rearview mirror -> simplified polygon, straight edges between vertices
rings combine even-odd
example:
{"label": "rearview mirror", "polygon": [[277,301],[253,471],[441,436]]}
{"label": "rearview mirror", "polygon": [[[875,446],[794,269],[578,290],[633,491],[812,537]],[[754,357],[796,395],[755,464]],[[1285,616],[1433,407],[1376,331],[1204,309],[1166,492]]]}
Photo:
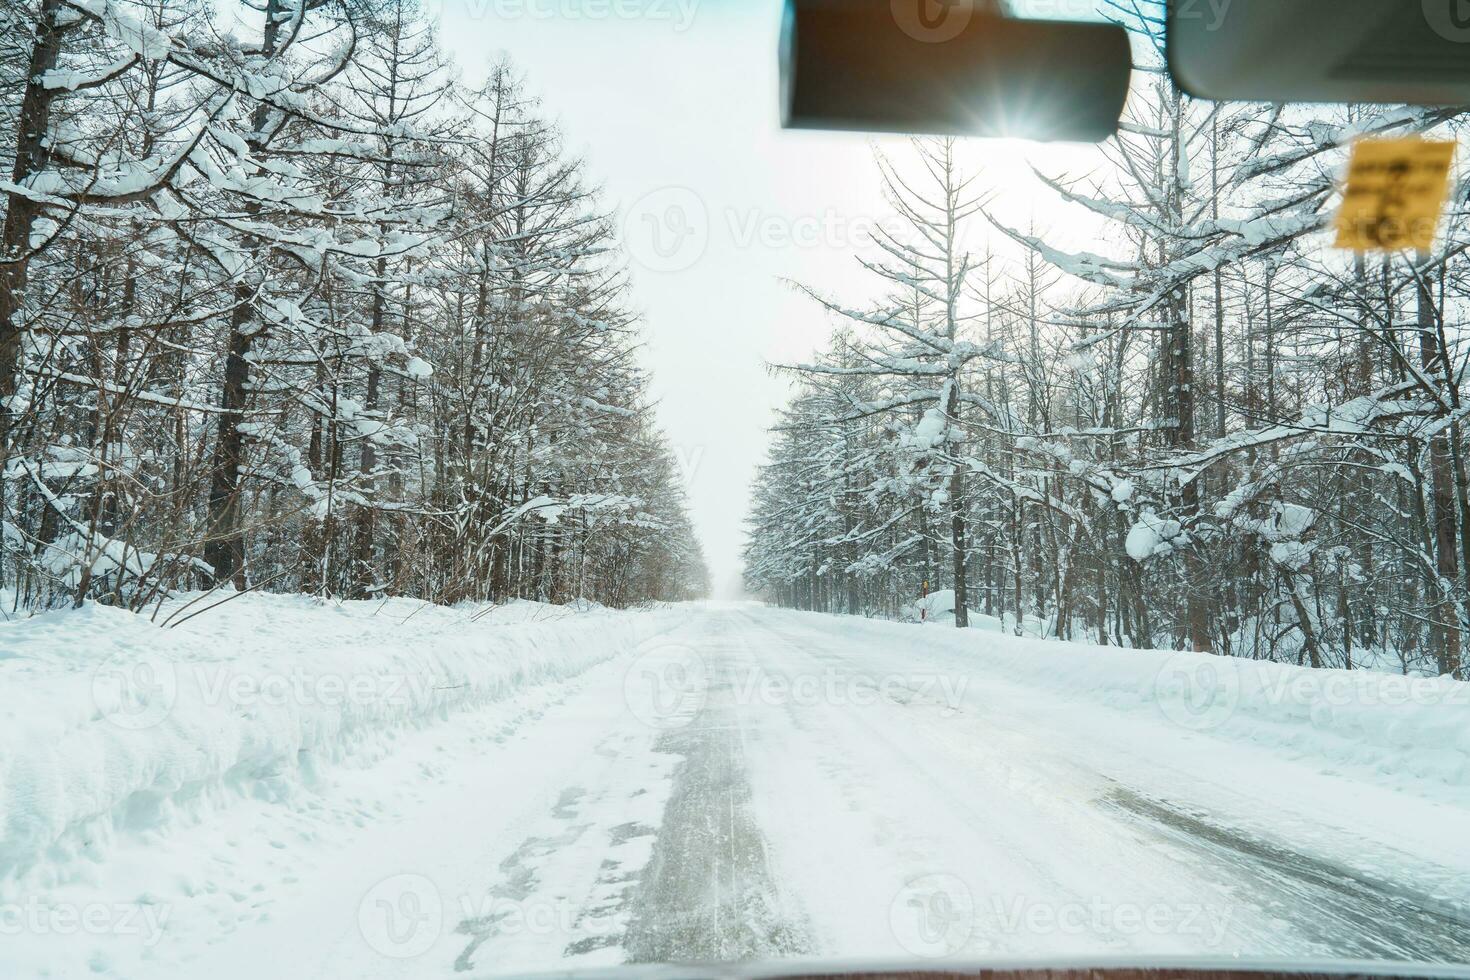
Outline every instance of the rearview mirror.
{"label": "rearview mirror", "polygon": [[1462,0],[1172,0],[1168,5],[1166,40],[1170,72],[1181,89],[1194,96],[1211,99],[1280,102],[1362,102],[1452,105],[1470,103],[1470,4]]}
{"label": "rearview mirror", "polygon": [[982,0],[786,0],[780,50],[782,124],[789,128],[1018,137],[1039,140],[1100,141],[1115,133],[1128,89],[1131,61],[1127,31],[1115,24],[1013,19],[992,13]]}

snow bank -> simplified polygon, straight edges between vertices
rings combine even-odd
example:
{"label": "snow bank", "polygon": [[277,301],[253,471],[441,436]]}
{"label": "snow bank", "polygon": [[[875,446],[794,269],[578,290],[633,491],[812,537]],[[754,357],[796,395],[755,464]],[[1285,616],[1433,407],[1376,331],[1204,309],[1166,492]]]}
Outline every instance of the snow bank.
{"label": "snow bank", "polygon": [[[983,630],[926,630],[923,635],[925,650],[949,667],[1128,711],[1134,718],[1151,716],[1163,722],[1172,737],[1208,736],[1260,744],[1281,756],[1309,760],[1319,767],[1349,768],[1411,792],[1428,792],[1438,785],[1470,790],[1470,683],[1439,677],[1408,676],[1371,670],[1329,670],[1196,653],[1126,649],[1001,635]],[[912,636],[911,626],[854,620],[843,629],[871,631],[897,646],[903,636]]]}
{"label": "snow bank", "polygon": [[[100,858],[117,835],[158,833],[242,797],[286,799],[329,777],[334,766],[367,766],[391,750],[398,735],[510,697],[526,687],[571,677],[675,625],[687,614],[677,610],[631,613],[576,611],[523,601],[500,607],[440,607],[406,599],[322,605],[303,596],[244,595],[168,630],[142,616],[97,605],[0,623],[0,798],[0,883],[39,864],[77,866]],[[218,600],[214,596],[192,606],[189,613]],[[160,622],[183,603],[161,610]]]}
{"label": "snow bank", "polygon": [[[1404,784],[1420,780],[1461,787],[1470,786],[1470,684],[1445,678],[1413,677],[1362,670],[1321,670],[1267,662],[1184,652],[1136,651],[1017,641],[1018,645],[996,653],[1005,672],[1082,697],[1096,697],[1111,705],[1128,709],[1151,707],[1173,728],[1262,744],[1287,757],[1312,757],[1338,766],[1361,767]],[[1038,646],[1047,651],[1049,663],[1038,661]]]}
{"label": "snow bank", "polygon": [[[933,592],[903,608],[900,619],[906,622],[921,622],[931,625],[954,625],[956,604],[954,590],[947,589]],[[969,608],[967,617],[971,629],[1001,631],[1004,627],[1000,620]]]}

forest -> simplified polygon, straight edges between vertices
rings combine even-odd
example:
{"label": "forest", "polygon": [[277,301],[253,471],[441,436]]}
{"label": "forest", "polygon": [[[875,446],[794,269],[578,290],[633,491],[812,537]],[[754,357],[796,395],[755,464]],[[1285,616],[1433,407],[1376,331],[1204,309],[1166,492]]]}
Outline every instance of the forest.
{"label": "forest", "polygon": [[1195,650],[1323,667],[1370,667],[1464,677],[1470,540],[1464,396],[1470,283],[1468,183],[1459,183],[1431,253],[1353,253],[1330,249],[1341,174],[1351,140],[1366,135],[1458,140],[1463,175],[1468,117],[1462,110],[1204,103],[1181,94],[1164,71],[1157,4],[1122,0],[1107,6],[1135,35],[1135,80],[1122,131],[1104,145],[1100,172],[1072,175],[1034,168],[1052,210],[1097,224],[1099,248],[1083,252],[1001,218],[982,158],[953,140],[927,139],[877,159],[884,205],[896,216],[858,258],[878,300],[798,286],[832,322],[831,341],[808,363],[772,365],[794,383],[754,490],[745,573],[750,590],[788,607],[912,619],[921,592],[953,589],[954,624],[1121,646]]}
{"label": "forest", "polygon": [[464,83],[415,0],[0,0],[0,134],[4,219],[0,242],[0,591],[9,613],[96,600],[137,610],[186,590],[306,592],[328,598],[411,596],[436,602],[583,599],[619,607],[703,595],[708,575],[688,518],[677,458],[656,425],[611,212],[511,62],[494,63],[475,86]]}

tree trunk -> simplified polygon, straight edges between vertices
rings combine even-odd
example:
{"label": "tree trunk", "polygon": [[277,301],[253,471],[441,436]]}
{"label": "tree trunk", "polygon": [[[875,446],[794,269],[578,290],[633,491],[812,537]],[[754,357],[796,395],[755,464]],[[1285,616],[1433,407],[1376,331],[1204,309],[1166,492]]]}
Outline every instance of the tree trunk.
{"label": "tree trunk", "polygon": [[228,346],[215,448],[211,464],[211,483],[208,504],[208,535],[203,558],[213,569],[215,582],[232,581],[240,590],[245,587],[244,564],[244,542],[240,508],[240,473],[243,460],[243,434],[241,430],[248,393],[250,351],[254,335],[247,330],[253,315],[252,290],[243,281],[235,286],[235,305],[231,315]]}
{"label": "tree trunk", "polygon": [[[19,312],[27,280],[31,234],[40,211],[39,205],[21,193],[9,192],[7,198],[5,221],[0,234],[0,510],[5,504],[4,474],[15,445],[15,409],[11,399],[17,392],[23,333]],[[10,182],[21,185],[44,168],[49,157],[44,143],[56,90],[45,87],[42,78],[57,65],[63,29],[56,21],[63,8],[62,0],[43,0],[36,21],[36,37],[26,69],[26,83],[17,120],[14,163]]]}
{"label": "tree trunk", "polygon": [[[1441,674],[1457,675],[1460,667],[1459,607],[1453,596],[1458,573],[1458,545],[1456,504],[1448,433],[1442,432],[1430,440],[1428,448],[1432,505],[1431,514],[1435,561],[1438,578],[1435,589],[1440,593],[1438,634],[1439,638],[1435,652]],[[1417,325],[1419,334],[1421,362],[1429,382],[1437,385],[1441,379],[1448,379],[1447,358],[1441,348],[1438,317],[1426,269],[1423,264],[1417,270]],[[1441,386],[1438,396],[1446,393]]]}
{"label": "tree trunk", "polygon": [[[242,278],[234,287],[235,304],[230,318],[226,362],[221,394],[216,443],[210,464],[211,484],[208,506],[208,534],[203,559],[212,566],[215,583],[232,580],[237,588],[245,588],[244,561],[244,541],[240,497],[240,482],[244,447],[241,427],[248,397],[250,378],[249,356],[256,333],[251,327],[256,319],[253,290]],[[275,55],[282,18],[283,0],[266,0],[262,56],[268,59]],[[262,148],[258,140],[269,119],[267,108],[258,105],[252,116],[252,129],[256,136],[250,143],[251,153],[258,153]]]}

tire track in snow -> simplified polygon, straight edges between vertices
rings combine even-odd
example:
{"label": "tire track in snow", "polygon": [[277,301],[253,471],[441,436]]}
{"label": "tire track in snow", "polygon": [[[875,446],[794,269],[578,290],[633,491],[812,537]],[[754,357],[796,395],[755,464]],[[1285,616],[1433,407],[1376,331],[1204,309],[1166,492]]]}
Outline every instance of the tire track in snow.
{"label": "tire track in snow", "polygon": [[1227,880],[1246,881],[1250,886],[1250,900],[1267,909],[1291,915],[1290,927],[1327,953],[1340,957],[1462,963],[1470,960],[1470,915],[1463,909],[1387,879],[1369,876],[1346,866],[1305,855],[1257,836],[1244,834],[1200,814],[1138,794],[1120,785],[1099,801],[1099,805],[1145,822],[1150,831],[1188,849],[1190,856]]}
{"label": "tire track in snow", "polygon": [[732,666],[727,660],[713,664],[703,707],[689,726],[663,734],[657,749],[683,756],[675,774],[675,784],[636,903],[625,946],[630,962],[741,961],[799,955],[810,951],[803,924],[787,915],[769,866],[766,842],[751,810],[751,788],[746,774],[744,732],[735,708]]}
{"label": "tire track in snow", "polygon": [[618,961],[630,912],[630,900],[647,865],[659,816],[671,786],[672,761],[657,750],[651,733],[642,727],[608,732],[593,748],[594,761],[575,775],[524,839],[497,866],[498,873],[475,899],[477,909],[460,920],[454,931],[468,938],[453,967],[462,973],[492,963],[537,963],[562,959],[605,964]]}

